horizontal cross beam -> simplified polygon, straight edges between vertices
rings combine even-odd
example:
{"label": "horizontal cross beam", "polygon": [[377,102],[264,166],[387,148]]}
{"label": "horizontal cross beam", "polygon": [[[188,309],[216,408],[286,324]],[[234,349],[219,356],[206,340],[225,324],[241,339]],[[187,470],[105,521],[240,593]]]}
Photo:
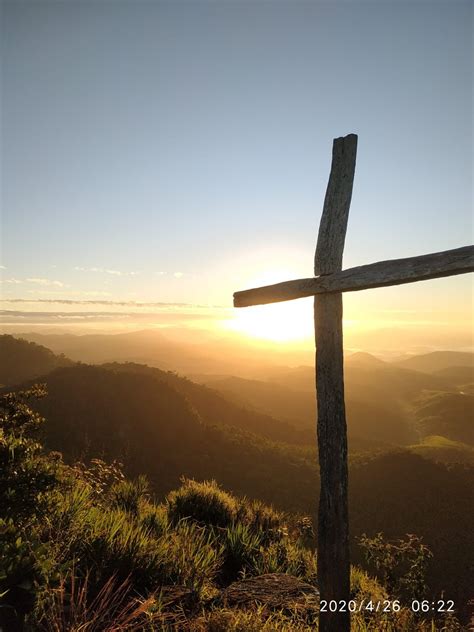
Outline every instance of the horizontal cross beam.
{"label": "horizontal cross beam", "polygon": [[474,271],[474,246],[467,246],[451,250],[408,258],[389,260],[356,267],[326,275],[289,281],[234,293],[234,307],[242,307],[286,301],[325,293],[354,291],[401,284],[467,273]]}

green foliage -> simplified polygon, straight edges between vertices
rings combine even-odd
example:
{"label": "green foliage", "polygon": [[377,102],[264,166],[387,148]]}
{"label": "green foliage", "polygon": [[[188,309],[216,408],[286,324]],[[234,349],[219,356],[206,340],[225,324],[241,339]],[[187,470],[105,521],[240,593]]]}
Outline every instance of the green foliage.
{"label": "green foliage", "polygon": [[0,613],[4,609],[23,613],[31,609],[35,599],[36,588],[44,579],[49,569],[49,546],[41,542],[34,533],[28,535],[10,519],[5,520],[0,518]]}
{"label": "green foliage", "polygon": [[426,576],[427,565],[432,555],[430,550],[416,534],[407,534],[406,539],[400,539],[393,541],[386,541],[381,532],[371,539],[364,534],[359,539],[360,546],[364,549],[368,563],[374,566],[380,575],[384,585],[391,594],[404,598],[408,602],[414,599],[423,599],[427,593]]}
{"label": "green foliage", "polygon": [[211,583],[222,564],[222,547],[218,545],[211,532],[193,523],[183,521],[177,525],[175,529],[169,530],[160,541],[164,574],[163,584],[182,584],[192,589],[197,593],[201,593],[206,586]]}
{"label": "green foliage", "polygon": [[200,483],[190,479],[182,479],[182,486],[177,490],[170,493],[167,498],[168,514],[172,523],[175,524],[184,519],[190,518],[198,522],[219,527],[227,527],[233,524],[237,516],[238,504],[234,497],[219,488],[215,481],[207,481]]}
{"label": "green foliage", "polygon": [[33,437],[44,420],[28,406],[27,399],[42,397],[46,394],[44,388],[37,386],[27,391],[0,395],[0,504],[3,508],[5,518],[13,518],[17,523],[24,522],[30,517],[43,511],[45,502],[45,493],[57,484],[60,461],[60,455],[50,455],[47,459],[42,452],[42,447]]}
{"label": "green foliage", "polygon": [[254,558],[258,556],[263,539],[263,531],[254,532],[249,526],[241,523],[236,523],[223,530],[220,534],[220,540],[223,545],[223,555],[222,578],[225,583],[229,583],[239,577],[239,575],[244,575],[252,569],[254,565]]}
{"label": "green foliage", "polygon": [[142,506],[139,517],[141,523],[154,537],[159,537],[166,533],[169,527],[169,522],[167,508],[163,505],[156,505],[149,503],[147,503]]}
{"label": "green foliage", "polygon": [[310,583],[316,584],[317,580],[316,575],[316,558],[313,552],[303,547],[289,538],[284,538],[277,542],[272,542],[269,546],[260,548],[258,555],[254,556],[253,563],[252,574],[258,575],[268,573],[287,573]]}
{"label": "green foliage", "polygon": [[351,594],[354,599],[359,603],[361,603],[363,599],[366,602],[370,600],[374,602],[381,602],[389,597],[387,591],[374,577],[372,577],[365,571],[358,567],[352,566],[350,578]]}
{"label": "green foliage", "polygon": [[245,497],[240,503],[238,513],[238,519],[249,527],[250,530],[260,535],[262,542],[266,543],[279,539],[288,533],[286,523],[287,520],[283,513],[275,510],[272,506],[267,505],[258,500],[247,500]]}
{"label": "green foliage", "polygon": [[112,505],[134,514],[138,515],[140,511],[140,507],[145,503],[149,495],[150,489],[149,484],[145,476],[141,475],[134,481],[123,480],[114,484],[111,488],[109,494]]}
{"label": "green foliage", "polygon": [[43,398],[47,393],[44,385],[35,385],[27,390],[6,393],[1,396],[0,400],[2,425],[2,429],[5,434],[14,434],[20,436],[38,429],[44,421],[42,417],[36,413],[27,405],[26,400],[33,398]]}
{"label": "green foliage", "polygon": [[92,507],[88,513],[79,538],[74,543],[74,549],[80,561],[81,567],[87,568],[90,573],[90,582],[95,585],[101,585],[111,576],[115,574],[119,581],[125,581],[128,577],[139,590],[151,589],[156,581],[161,578],[162,559],[161,552],[148,531],[124,511],[110,508],[105,512],[102,507]]}
{"label": "green foliage", "polygon": [[34,600],[35,586],[40,583],[49,570],[49,547],[41,541],[36,530],[32,527],[36,519],[43,517],[48,505],[48,494],[57,486],[60,466],[60,462],[56,454],[46,458],[42,453],[42,447],[31,435],[37,431],[43,421],[41,417],[32,411],[26,402],[29,398],[45,396],[44,388],[36,387],[25,391],[0,396],[0,554],[0,606],[8,611],[25,612]]}
{"label": "green foliage", "polygon": [[99,498],[113,486],[125,480],[123,472],[123,464],[115,460],[110,463],[105,462],[101,459],[91,459],[87,465],[82,462],[75,463],[72,469],[75,477],[83,480],[93,491],[96,497]]}

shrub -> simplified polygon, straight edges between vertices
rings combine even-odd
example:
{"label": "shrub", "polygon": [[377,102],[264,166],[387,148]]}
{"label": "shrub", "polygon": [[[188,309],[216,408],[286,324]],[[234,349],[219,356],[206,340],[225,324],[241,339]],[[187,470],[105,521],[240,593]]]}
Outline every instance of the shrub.
{"label": "shrub", "polygon": [[96,498],[102,498],[112,486],[125,480],[123,472],[123,464],[115,460],[110,463],[105,462],[101,459],[91,459],[87,465],[81,462],[75,463],[71,470],[76,479],[80,479],[87,483],[93,491]]}
{"label": "shrub", "polygon": [[379,533],[371,539],[364,534],[359,538],[359,544],[364,550],[367,562],[377,570],[385,587],[390,593],[401,597],[408,601],[415,599],[423,599],[427,591],[426,576],[427,563],[432,556],[430,549],[422,543],[421,538],[413,534],[407,534],[407,538],[390,541],[385,540],[382,533]]}
{"label": "shrub", "polygon": [[173,529],[165,529],[160,537],[156,537],[151,528],[131,514],[122,510],[114,510],[104,511],[100,508],[94,506],[89,513],[82,531],[73,547],[78,559],[77,570],[80,576],[88,575],[89,591],[98,590],[113,575],[117,581],[122,582],[128,579],[138,592],[154,590],[161,585],[182,584],[200,593],[203,586],[210,583],[221,564],[221,548],[216,544],[212,534],[192,523],[182,522]]}
{"label": "shrub", "polygon": [[45,396],[45,390],[38,386],[29,390],[16,393],[10,393],[0,396],[0,503],[3,518],[13,518],[18,525],[25,524],[45,508],[45,494],[57,484],[60,461],[57,454],[46,457],[42,454],[42,446],[30,436],[40,427],[45,420],[31,410],[26,401],[31,398]]}
{"label": "shrub", "polygon": [[74,544],[74,549],[78,559],[78,569],[84,577],[88,571],[89,575],[89,589],[103,585],[113,574],[120,583],[129,578],[138,591],[152,589],[161,577],[162,561],[162,552],[148,530],[137,522],[133,516],[128,515],[125,511],[114,509],[106,511],[100,507],[92,507],[88,513],[82,530]]}
{"label": "shrub", "polygon": [[120,508],[133,514],[138,515],[142,504],[148,499],[150,489],[149,484],[145,476],[139,476],[135,481],[123,480],[112,485],[109,494],[111,504],[115,507]]}
{"label": "shrub", "polygon": [[384,600],[388,598],[387,592],[384,587],[382,587],[380,583],[360,568],[352,566],[350,577],[351,595],[359,604],[363,601],[383,602]]}
{"label": "shrub", "polygon": [[288,538],[285,538],[277,542],[270,543],[270,545],[264,548],[262,547],[254,558],[252,568],[252,573],[257,575],[268,573],[286,573],[292,575],[315,585],[316,581],[316,558],[313,552],[301,546]]}
{"label": "shrub", "polygon": [[167,498],[168,514],[172,523],[177,524],[180,520],[189,518],[203,524],[221,527],[230,526],[236,520],[238,505],[236,499],[231,495],[221,490],[215,481],[206,481],[201,483],[190,479],[183,479],[183,484],[179,489],[171,492]]}
{"label": "shrub", "polygon": [[13,624],[8,621],[8,615],[22,615],[30,610],[34,603],[37,586],[44,583],[49,568],[49,547],[38,539],[37,534],[31,531],[27,534],[15,525],[11,519],[5,520],[0,518],[0,629],[9,630],[5,618],[14,630]]}
{"label": "shrub", "polygon": [[159,541],[162,565],[163,584],[182,584],[192,589],[199,595],[205,587],[209,586],[222,564],[223,559],[222,555],[223,551],[211,532],[191,522],[183,521],[174,529],[169,530]]}
{"label": "shrub", "polygon": [[0,395],[0,627],[15,629],[15,617],[20,617],[33,606],[37,586],[43,584],[50,569],[50,545],[41,541],[37,524],[37,517],[43,518],[49,503],[50,492],[58,486],[61,464],[57,454],[47,457],[42,454],[42,447],[30,435],[38,430],[44,420],[27,405],[28,398],[44,396],[45,392],[41,387],[34,387],[30,390]]}
{"label": "shrub", "polygon": [[294,535],[304,544],[309,547],[314,547],[316,544],[316,536],[312,519],[308,516],[298,516],[294,522]]}
{"label": "shrub", "polygon": [[258,500],[248,500],[244,498],[240,503],[238,514],[238,519],[249,526],[252,531],[262,534],[262,542],[268,542],[279,539],[287,534],[287,528],[285,522],[285,516],[280,512]]}
{"label": "shrub", "polygon": [[254,559],[258,554],[263,540],[263,536],[262,532],[253,532],[248,526],[241,523],[237,523],[221,531],[218,536],[223,546],[223,556],[222,577],[223,583],[229,583],[244,574],[252,568]]}
{"label": "shrub", "polygon": [[145,503],[141,509],[139,519],[141,524],[155,537],[160,537],[165,534],[169,527],[168,514],[166,507],[163,505],[156,505],[149,503]]}
{"label": "shrub", "polygon": [[65,488],[57,490],[50,498],[50,511],[46,519],[46,523],[49,529],[49,538],[61,541],[63,548],[66,542],[67,536],[72,537],[75,531],[80,537],[90,511],[94,505],[94,493],[90,486],[85,483],[81,480],[76,480],[73,485],[67,485]]}

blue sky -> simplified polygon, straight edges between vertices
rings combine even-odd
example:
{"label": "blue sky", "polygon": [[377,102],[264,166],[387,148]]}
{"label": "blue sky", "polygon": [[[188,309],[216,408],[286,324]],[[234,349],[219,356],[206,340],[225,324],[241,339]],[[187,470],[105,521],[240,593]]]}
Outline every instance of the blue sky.
{"label": "blue sky", "polygon": [[[359,133],[358,161],[344,260],[346,266],[458,247],[472,242],[472,2],[464,1],[240,2],[190,2],[20,1],[2,3],[2,231],[3,299],[133,300],[231,305],[232,293],[265,274],[310,276],[316,236],[329,169],[332,138],[352,132]],[[348,309],[374,310],[383,298],[388,309],[429,311],[442,304],[444,313],[466,314],[472,300],[470,279],[457,277],[347,299]]]}

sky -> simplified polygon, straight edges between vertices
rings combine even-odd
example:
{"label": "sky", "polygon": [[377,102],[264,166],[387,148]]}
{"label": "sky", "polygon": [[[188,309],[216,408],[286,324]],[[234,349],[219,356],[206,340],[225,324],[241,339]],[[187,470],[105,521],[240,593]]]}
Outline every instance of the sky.
{"label": "sky", "polygon": [[[89,324],[96,327],[124,323],[128,326],[219,326],[259,337],[311,336],[311,301],[233,313],[232,293],[248,287],[312,274],[314,250],[330,165],[332,138],[350,133],[359,134],[357,165],[343,267],[460,247],[473,242],[472,189],[473,161],[473,6],[469,0],[297,1],[205,1],[7,0],[1,3],[1,255],[3,323],[12,326]],[[345,296],[345,326],[348,335],[395,329],[430,346],[472,346],[472,278],[468,275],[358,293]]]}

